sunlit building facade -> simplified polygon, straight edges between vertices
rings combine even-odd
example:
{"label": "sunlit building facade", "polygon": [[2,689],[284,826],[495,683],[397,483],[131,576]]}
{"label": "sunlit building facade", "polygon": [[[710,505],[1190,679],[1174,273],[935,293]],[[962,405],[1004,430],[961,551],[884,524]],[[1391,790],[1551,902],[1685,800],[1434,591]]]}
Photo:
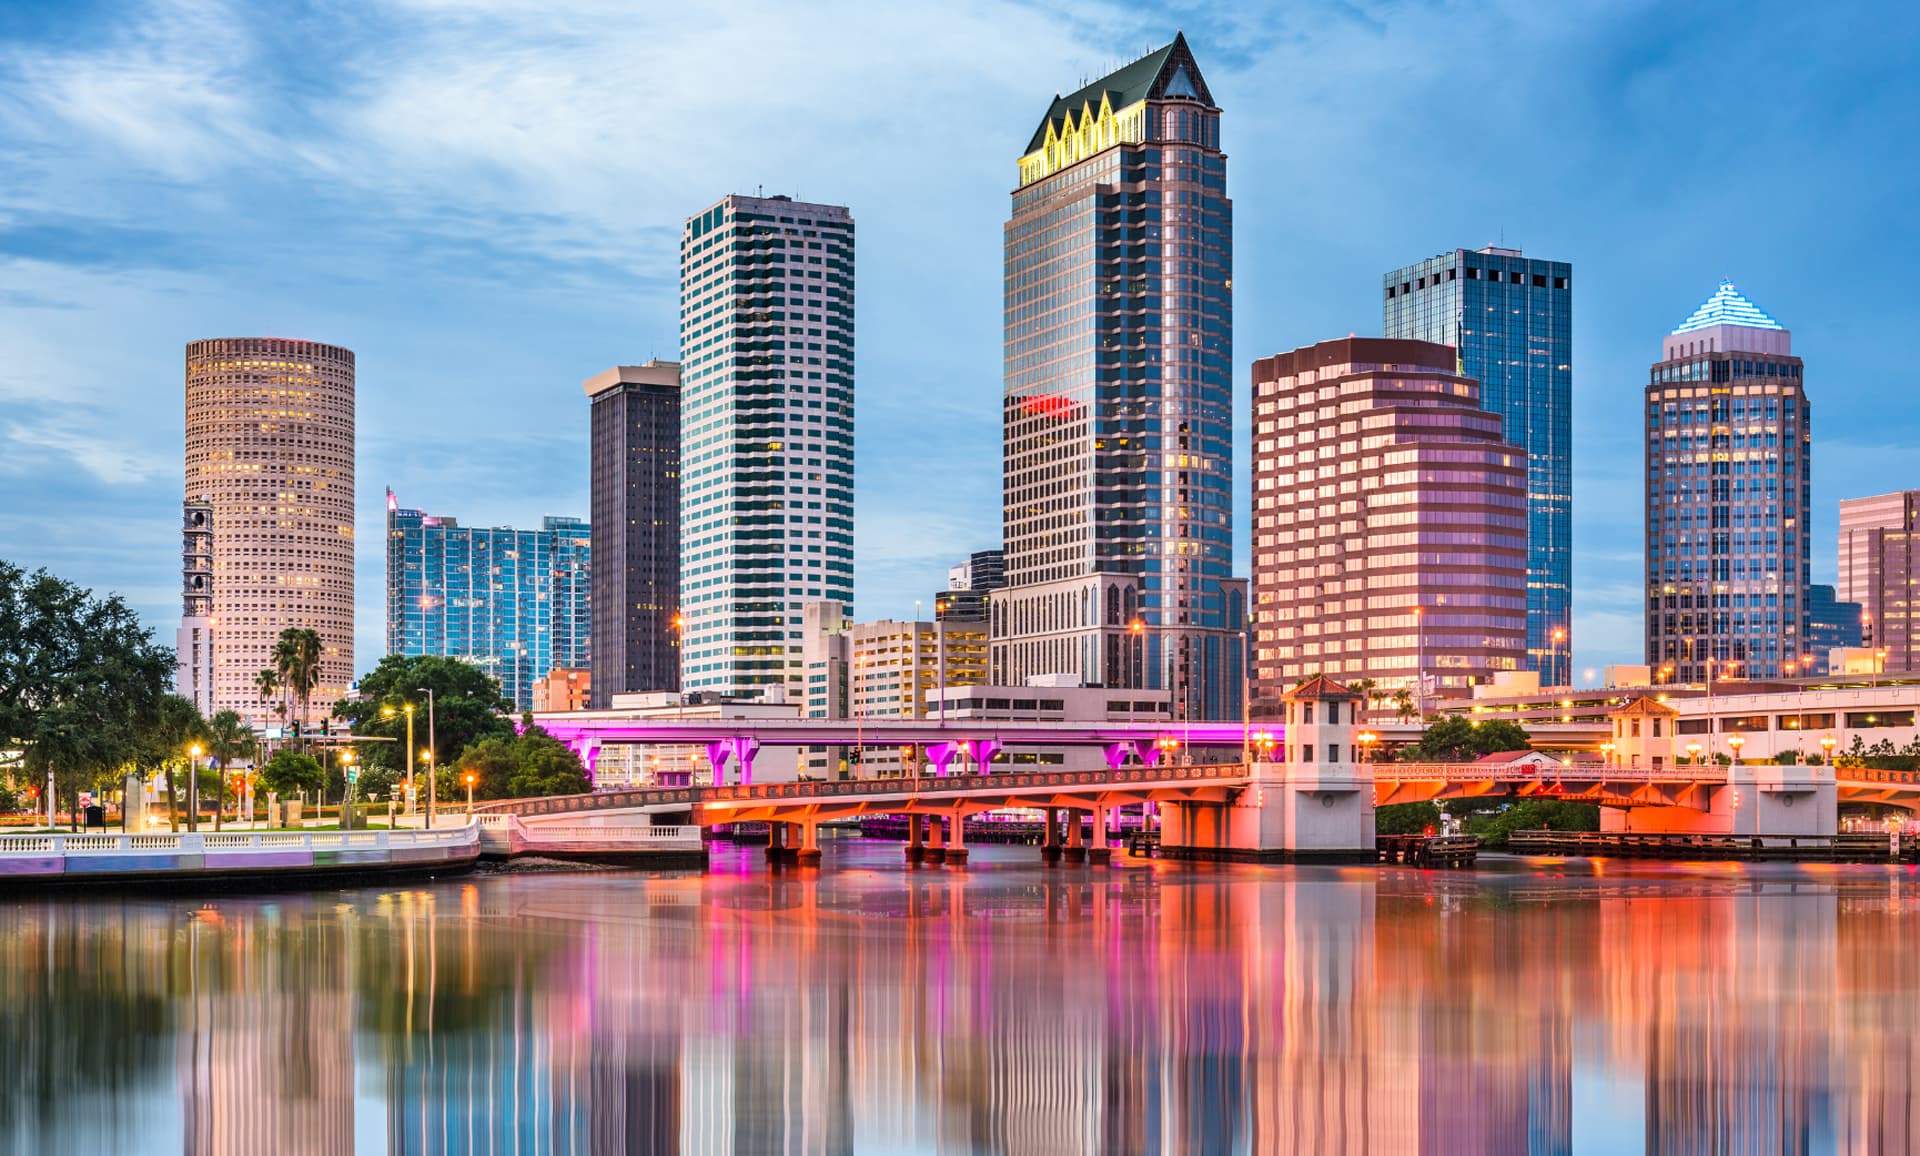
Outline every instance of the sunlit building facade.
{"label": "sunlit building facade", "polygon": [[1239,717],[1245,610],[1231,586],[1232,214],[1220,141],[1220,114],[1183,36],[1172,43],[1064,97],[1055,97],[1022,155],[1004,239],[1004,538],[1007,587],[990,597],[993,682],[1016,685],[1036,676],[1071,674],[1090,686],[1177,688],[1183,718]]}
{"label": "sunlit building facade", "polygon": [[1570,264],[1527,257],[1517,248],[1490,246],[1475,250],[1458,249],[1387,273],[1384,279],[1383,336],[1449,345],[1458,352],[1457,372],[1480,383],[1482,405],[1503,418],[1505,439],[1524,447],[1528,456],[1528,668],[1540,671],[1544,685],[1571,686],[1571,543],[1572,273]]}
{"label": "sunlit building facade", "polygon": [[1665,339],[1645,392],[1646,633],[1648,666],[1673,669],[1672,682],[1703,682],[1712,677],[1774,678],[1804,659],[1810,567],[1811,411],[1802,383],[1802,361],[1791,353],[1791,333],[1724,281],[1709,299]]}
{"label": "sunlit building facade", "polygon": [[1839,504],[1838,596],[1859,605],[1860,636],[1851,644],[1870,648],[1877,666],[1888,672],[1920,671],[1920,627],[1916,623],[1920,602],[1914,590],[1920,583],[1920,491],[1904,490],[1875,496],[1842,500]]}
{"label": "sunlit building facade", "polygon": [[546,517],[539,530],[463,527],[456,520],[400,507],[391,490],[387,494],[387,616],[389,654],[457,657],[495,677],[518,711],[535,709],[535,683],[556,667],[584,667],[591,656],[591,532],[588,524],[574,518]]}
{"label": "sunlit building facade", "polygon": [[185,348],[185,498],[209,512],[208,575],[213,594],[206,618],[211,637],[211,690],[202,709],[211,712],[231,710],[263,726],[271,716],[256,687],[257,675],[273,666],[272,651],[284,629],[313,629],[323,644],[312,704],[329,704],[346,694],[354,679],[354,554],[355,356],[340,346],[283,338],[227,338],[193,342]]}
{"label": "sunlit building facade", "polygon": [[854,315],[855,231],[851,213],[844,207],[773,197],[729,196],[686,221],[681,240],[682,461],[681,518],[682,687],[733,695],[778,688],[797,698],[803,691],[802,606],[823,599],[853,605]]}
{"label": "sunlit building facade", "polygon": [[1252,369],[1254,558],[1253,599],[1255,713],[1304,678],[1319,673],[1345,680],[1370,679],[1381,692],[1410,691],[1418,701],[1460,696],[1523,663],[1526,634],[1526,469],[1524,448],[1504,440],[1501,416],[1481,407],[1478,382],[1454,372],[1454,351],[1419,341],[1347,338],[1256,361]]}

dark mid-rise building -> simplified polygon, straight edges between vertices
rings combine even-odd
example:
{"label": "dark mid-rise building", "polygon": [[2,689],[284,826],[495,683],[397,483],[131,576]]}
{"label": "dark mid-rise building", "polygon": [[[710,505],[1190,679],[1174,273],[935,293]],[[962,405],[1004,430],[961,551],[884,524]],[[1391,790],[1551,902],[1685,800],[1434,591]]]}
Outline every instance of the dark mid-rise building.
{"label": "dark mid-rise building", "polygon": [[1541,671],[1543,685],[1571,686],[1571,265],[1526,257],[1517,249],[1491,246],[1477,250],[1459,249],[1385,274],[1383,336],[1451,345],[1458,353],[1456,372],[1480,383],[1482,405],[1503,418],[1505,439],[1528,450],[1528,668]]}
{"label": "dark mid-rise building", "polygon": [[1810,571],[1810,408],[1788,330],[1724,281],[1712,296],[1664,340],[1662,358],[1652,366],[1645,394],[1645,490],[1647,662],[1656,669],[1672,668],[1671,682],[1699,683],[1711,677],[1779,678],[1787,662],[1804,663]]}
{"label": "dark mid-rise building", "polygon": [[592,592],[591,701],[596,708],[606,707],[612,694],[679,689],[681,365],[656,359],[639,366],[617,366],[583,383],[591,404],[591,507],[593,578]]}
{"label": "dark mid-rise building", "polygon": [[1022,154],[1004,238],[1004,536],[1007,585],[990,598],[993,683],[1012,686],[1041,675],[1076,675],[1085,685],[1174,689],[1180,715],[1195,718],[1239,718],[1245,638],[1228,624],[1241,612],[1229,590],[1232,543],[1232,221],[1218,109],[1184,37],[1050,104]]}
{"label": "dark mid-rise building", "polygon": [[1795,672],[1804,677],[1829,673],[1829,653],[1835,648],[1855,648],[1863,646],[1863,608],[1861,603],[1838,599],[1834,585],[1809,585],[1806,596],[1807,614],[1806,634],[1802,655]]}
{"label": "dark mid-rise building", "polygon": [[1408,691],[1419,704],[1435,696],[1466,696],[1469,688],[1522,665],[1526,636],[1526,454],[1503,437],[1502,418],[1480,406],[1478,383],[1455,372],[1455,352],[1446,346],[1407,340],[1346,338],[1256,361],[1252,367],[1254,552],[1252,577],[1256,714],[1304,679],[1319,673],[1346,682],[1367,678],[1382,692]]}
{"label": "dark mid-rise building", "polygon": [[1005,555],[1003,550],[975,551],[967,561],[950,568],[947,588],[936,595],[934,601],[936,621],[981,621],[987,617],[987,599],[990,592],[1005,587]]}

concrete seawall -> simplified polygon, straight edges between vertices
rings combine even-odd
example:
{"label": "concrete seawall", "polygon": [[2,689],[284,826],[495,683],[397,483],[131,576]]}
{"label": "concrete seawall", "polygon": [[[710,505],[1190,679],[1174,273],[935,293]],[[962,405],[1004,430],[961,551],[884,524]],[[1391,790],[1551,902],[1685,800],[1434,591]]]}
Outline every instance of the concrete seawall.
{"label": "concrete seawall", "polygon": [[451,874],[469,871],[481,853],[478,824],[426,831],[289,831],[164,834],[45,834],[0,836],[0,892],[48,887],[162,885],[190,888],[203,884],[211,886],[290,887],[345,880],[370,880],[412,874]]}

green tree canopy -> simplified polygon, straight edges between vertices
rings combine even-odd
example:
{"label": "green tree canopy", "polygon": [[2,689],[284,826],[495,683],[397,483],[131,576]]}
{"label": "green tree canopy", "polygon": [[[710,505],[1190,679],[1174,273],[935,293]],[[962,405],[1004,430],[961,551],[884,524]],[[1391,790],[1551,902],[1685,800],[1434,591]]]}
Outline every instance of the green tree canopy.
{"label": "green tree canopy", "polygon": [[311,756],[288,748],[282,748],[270,759],[260,775],[261,785],[267,790],[285,798],[298,792],[319,790],[325,782],[325,774],[318,761]]}
{"label": "green tree canopy", "polygon": [[591,788],[583,766],[573,751],[527,719],[523,733],[512,738],[490,737],[469,747],[452,765],[442,768],[437,780],[441,798],[452,802],[465,799],[465,775],[470,772],[476,776],[474,797],[478,800],[587,793]]}
{"label": "green tree canopy", "polygon": [[[414,742],[416,751],[427,749],[430,742],[436,742],[434,764],[443,767],[452,761],[449,756],[491,736],[511,737],[514,732],[509,714],[513,704],[502,696],[497,680],[469,664],[456,659],[433,656],[388,656],[361,679],[359,698],[335,703],[333,715],[348,722],[353,734],[394,740],[361,745],[357,753],[361,766],[369,770],[378,769],[398,780],[405,780],[407,731],[404,705],[414,704]],[[434,693],[433,727],[429,727],[428,696],[417,688],[430,688]],[[428,768],[419,764],[415,773],[424,774]],[[382,714],[383,708],[391,708],[391,715]]]}
{"label": "green tree canopy", "polygon": [[1419,741],[1403,750],[1403,759],[1425,762],[1468,762],[1493,753],[1529,749],[1531,739],[1523,727],[1509,720],[1488,720],[1477,723],[1457,714],[1434,719],[1426,728]]}
{"label": "green tree canopy", "polygon": [[144,732],[157,721],[173,672],[174,655],[159,646],[120,597],[97,598],[90,592],[39,570],[31,574],[0,561],[0,745],[21,750],[23,770],[37,782],[53,770],[59,795],[68,799],[81,787],[138,762],[145,747]]}

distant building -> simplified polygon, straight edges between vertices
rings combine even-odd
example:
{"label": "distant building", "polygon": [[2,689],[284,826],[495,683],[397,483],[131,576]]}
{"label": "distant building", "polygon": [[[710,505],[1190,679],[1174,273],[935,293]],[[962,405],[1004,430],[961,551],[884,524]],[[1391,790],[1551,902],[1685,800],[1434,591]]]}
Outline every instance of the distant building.
{"label": "distant building", "polygon": [[192,342],[185,348],[185,499],[210,510],[209,567],[214,582],[208,627],[211,637],[209,712],[232,710],[260,725],[271,717],[255,686],[258,673],[273,666],[273,649],[285,629],[313,629],[322,640],[318,679],[309,699],[319,712],[346,693],[357,675],[354,665],[355,354],[344,347],[286,338],[226,338]]}
{"label": "distant building", "polygon": [[[1082,722],[1167,723],[1172,715],[1172,693],[1167,690],[1131,690],[1099,687],[966,685],[933,690],[928,714],[942,713],[949,721],[969,723],[994,722]],[[1103,749],[1087,746],[1001,750],[994,759],[994,768],[1088,771],[1107,769]],[[948,769],[956,773],[973,773],[985,770],[977,764],[975,752],[969,746]]]}
{"label": "distant building", "polygon": [[1020,156],[1004,240],[1003,536],[1007,586],[990,597],[993,678],[1016,685],[1036,675],[1073,674],[1089,686],[1177,688],[1184,717],[1239,719],[1244,648],[1228,583],[1232,564],[1232,216],[1218,107],[1183,36],[1172,43],[1050,103]]}
{"label": "distant building", "polygon": [[590,709],[591,668],[581,667],[556,667],[533,684],[531,709],[536,712],[570,712]]}
{"label": "distant building", "polygon": [[1528,668],[1540,671],[1546,685],[1571,686],[1572,280],[1571,264],[1525,257],[1519,249],[1489,246],[1478,250],[1457,249],[1384,275],[1384,337],[1425,341],[1453,347],[1458,353],[1457,373],[1479,382],[1482,405],[1502,417],[1505,439],[1526,449],[1528,466]]}
{"label": "distant building", "polygon": [[984,620],[987,615],[987,600],[990,593],[1005,586],[1005,554],[1000,550],[974,552],[967,561],[950,568],[947,588],[936,595],[934,601],[936,620]]}
{"label": "distant building", "polygon": [[176,692],[194,703],[204,718],[214,714],[213,637],[214,617],[212,503],[205,499],[190,499],[183,503],[182,542],[182,619],[176,635]]}
{"label": "distant building", "polygon": [[1863,608],[1860,602],[1840,601],[1836,596],[1835,587],[1828,585],[1810,585],[1807,589],[1807,622],[1803,658],[1796,668],[1801,677],[1830,672],[1829,659],[1835,649],[1863,647]]}
{"label": "distant building", "polygon": [[590,404],[591,446],[590,488],[595,568],[591,680],[594,706],[605,707],[612,694],[680,688],[680,536],[682,404],[681,365],[656,359],[639,366],[616,366],[583,382]]}
{"label": "distant building", "polygon": [[1663,341],[1662,359],[1652,365],[1645,393],[1645,503],[1647,660],[1650,667],[1673,670],[1671,681],[1695,684],[1724,677],[1779,678],[1786,662],[1801,662],[1806,649],[1806,586],[1810,584],[1810,407],[1803,388],[1802,361],[1791,354],[1790,332],[1724,281],[1709,299]]}
{"label": "distant building", "polygon": [[1920,670],[1920,630],[1916,629],[1916,615],[1920,613],[1920,600],[1909,593],[1920,580],[1920,490],[1905,490],[1869,497],[1842,500],[1839,504],[1838,597],[1860,605],[1861,636],[1852,644],[1869,649],[1886,671],[1902,672]]}
{"label": "distant building", "polygon": [[575,518],[546,517],[539,530],[463,527],[456,520],[401,507],[390,489],[387,494],[387,638],[389,654],[434,655],[461,659],[495,677],[517,710],[533,709],[535,681],[553,668],[586,666],[591,644],[591,534],[588,524]]}
{"label": "distant building", "polygon": [[1253,363],[1253,600],[1255,714],[1277,708],[1282,693],[1317,673],[1345,682],[1370,678],[1379,692],[1409,691],[1417,700],[1466,696],[1470,687],[1522,666],[1527,630],[1525,450],[1503,439],[1501,417],[1481,407],[1478,383],[1457,373],[1453,349],[1419,341],[1347,337]]}
{"label": "distant building", "polygon": [[682,686],[687,690],[746,695],[781,686],[796,700],[804,693],[801,608],[811,600],[853,604],[855,336],[855,227],[846,207],[731,194],[685,222],[680,247],[683,462],[681,517]]}

